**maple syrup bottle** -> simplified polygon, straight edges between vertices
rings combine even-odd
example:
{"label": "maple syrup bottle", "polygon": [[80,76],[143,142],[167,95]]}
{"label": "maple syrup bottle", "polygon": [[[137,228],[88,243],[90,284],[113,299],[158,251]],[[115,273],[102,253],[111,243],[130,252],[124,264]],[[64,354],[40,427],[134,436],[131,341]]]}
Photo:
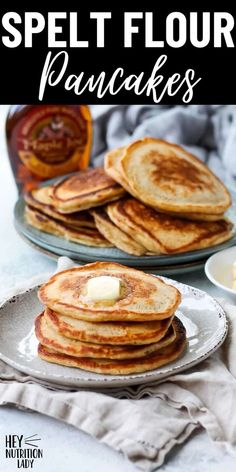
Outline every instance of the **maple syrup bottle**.
{"label": "maple syrup bottle", "polygon": [[10,107],[6,122],[6,132],[9,157],[17,185],[20,191],[27,191],[37,186],[39,182],[48,179],[86,168],[89,164],[92,136],[92,121],[89,109],[86,105],[14,105]]}

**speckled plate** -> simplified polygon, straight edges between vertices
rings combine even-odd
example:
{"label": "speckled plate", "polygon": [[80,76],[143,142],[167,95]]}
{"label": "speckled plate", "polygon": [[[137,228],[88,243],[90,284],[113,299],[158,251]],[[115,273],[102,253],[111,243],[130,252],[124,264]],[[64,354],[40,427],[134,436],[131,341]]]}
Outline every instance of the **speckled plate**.
{"label": "speckled plate", "polygon": [[37,298],[37,287],[12,298],[0,306],[0,358],[15,368],[25,373],[40,379],[57,384],[74,387],[99,387],[105,388],[135,384],[139,384],[161,379],[194,366],[212,354],[223,342],[227,334],[227,319],[224,311],[217,301],[204,292],[194,288],[168,279],[162,279],[176,286],[182,294],[182,301],[177,314],[187,329],[188,346],[182,357],[171,363],[158,369],[140,374],[117,376],[96,374],[74,368],[65,367],[46,362],[37,357],[37,342],[34,332],[34,319],[42,310],[42,306]]}
{"label": "speckled plate", "polygon": [[[47,251],[60,255],[65,255],[73,259],[84,263],[93,262],[94,260],[101,261],[112,261],[122,263],[128,266],[134,267],[153,268],[158,268],[163,265],[166,266],[170,265],[185,264],[205,258],[220,250],[233,246],[236,242],[236,195],[233,195],[233,205],[227,214],[234,224],[233,237],[229,240],[221,244],[207,248],[178,254],[151,256],[132,256],[116,248],[103,248],[91,247],[73,242],[68,241],[62,238],[44,232],[30,226],[25,220],[24,216],[25,202],[21,196],[15,206],[14,214],[15,220],[15,226],[18,232],[37,245]],[[44,185],[55,182],[56,178],[42,184]]]}

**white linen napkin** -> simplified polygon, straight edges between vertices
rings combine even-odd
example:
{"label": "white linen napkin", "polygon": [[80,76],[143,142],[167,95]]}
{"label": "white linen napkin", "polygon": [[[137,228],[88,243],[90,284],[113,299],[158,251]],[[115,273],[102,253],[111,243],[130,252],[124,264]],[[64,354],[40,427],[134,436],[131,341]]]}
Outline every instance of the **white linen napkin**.
{"label": "white linen napkin", "polygon": [[[228,338],[221,348],[209,358],[190,370],[180,373],[162,381],[143,385],[105,390],[72,389],[53,385],[31,377],[16,370],[0,360],[0,405],[12,404],[18,407],[28,408],[64,421],[92,435],[102,442],[121,452],[144,471],[153,471],[163,463],[168,452],[177,444],[183,443],[196,428],[204,427],[213,441],[229,446],[236,443],[236,336],[236,307],[222,302],[227,314],[230,326]],[[7,298],[45,281],[50,274],[43,274],[6,294]],[[62,270],[75,265],[70,259],[64,257],[59,259],[57,270]]]}

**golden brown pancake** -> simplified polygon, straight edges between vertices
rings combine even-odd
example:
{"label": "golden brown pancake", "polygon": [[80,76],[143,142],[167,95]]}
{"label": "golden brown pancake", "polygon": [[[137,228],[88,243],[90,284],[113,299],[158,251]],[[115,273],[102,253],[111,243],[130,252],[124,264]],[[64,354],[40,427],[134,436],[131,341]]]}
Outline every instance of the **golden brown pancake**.
{"label": "golden brown pancake", "polygon": [[39,344],[38,350],[38,354],[40,358],[46,361],[66,366],[79,368],[85,370],[101,374],[124,375],[140,373],[158,368],[173,361],[181,356],[187,344],[185,328],[179,319],[175,317],[173,324],[176,336],[175,341],[168,345],[144,357],[136,359],[115,360],[107,359],[83,357],[70,356],[56,351]]}
{"label": "golden brown pancake", "polygon": [[122,171],[121,162],[121,158],[123,157],[126,147],[121,147],[112,150],[108,152],[105,156],[104,161],[104,169],[107,175],[108,175],[118,183],[130,193],[132,194],[132,190],[129,186],[128,179],[127,181]]}
{"label": "golden brown pancake", "polygon": [[42,313],[36,318],[35,325],[35,330],[36,336],[40,343],[45,346],[54,349],[58,352],[77,357],[85,357],[113,359],[131,359],[143,357],[168,345],[174,341],[176,336],[172,324],[169,328],[165,336],[159,342],[138,346],[122,345],[100,344],[83,342],[65,337],[57,332],[52,324],[48,324],[46,319]]}
{"label": "golden brown pancake", "polygon": [[53,185],[49,185],[37,188],[36,188],[26,193],[25,196],[30,198],[30,200],[36,203],[49,206],[52,207],[54,206],[53,191]]}
{"label": "golden brown pancake", "polygon": [[[121,163],[121,159],[124,155],[125,147],[121,147],[108,152],[105,156],[104,163],[104,169],[107,174],[108,175],[121,185],[132,195],[132,190],[122,171]],[[178,213],[178,215],[174,212],[168,211],[166,210],[161,212],[174,216],[178,216],[178,217],[194,221],[216,221],[220,220],[224,218],[224,213],[218,214],[196,213]],[[160,212],[160,209],[157,210]]]}
{"label": "golden brown pancake", "polygon": [[24,198],[27,204],[33,208],[38,210],[43,213],[55,219],[56,220],[61,221],[70,226],[75,227],[88,227],[95,228],[95,224],[93,219],[91,215],[87,211],[83,211],[71,214],[62,214],[56,210],[54,206],[54,202],[52,194],[53,188],[52,186],[45,186],[32,190],[24,195]]}
{"label": "golden brown pancake", "polygon": [[53,192],[53,196],[56,208],[58,210],[63,213],[70,213],[79,211],[102,205],[107,202],[112,201],[123,196],[125,192],[123,188],[107,175],[102,168],[91,168],[79,172],[74,176],[67,178],[55,185]]}
{"label": "golden brown pancake", "polygon": [[89,246],[100,247],[111,247],[111,243],[104,238],[97,230],[97,229],[81,227],[82,228],[73,228],[68,226],[61,222],[59,222],[48,216],[47,216],[39,211],[27,206],[25,208],[25,218],[28,224],[42,231],[65,239],[70,241]]}
{"label": "golden brown pancake", "polygon": [[190,221],[156,212],[155,210],[144,205],[136,199],[131,197],[112,203],[107,206],[107,211],[111,220],[124,231],[149,250],[158,254],[167,254],[185,252],[208,247],[224,242],[232,236],[232,224],[226,219],[214,222]]}
{"label": "golden brown pancake", "polygon": [[155,343],[161,340],[165,335],[171,323],[172,318],[170,318],[158,321],[141,322],[89,322],[80,320],[59,314],[47,308],[45,309],[44,316],[47,322],[53,326],[55,331],[64,336],[70,338],[85,342],[118,345],[138,345]]}
{"label": "golden brown pancake", "polygon": [[97,229],[110,243],[126,253],[133,255],[143,255],[148,251],[141,244],[134,240],[131,236],[124,232],[110,220],[110,219],[104,208],[100,208],[91,211],[92,216],[93,215]]}
{"label": "golden brown pancake", "polygon": [[[108,262],[95,262],[84,266],[63,271],[51,277],[48,282],[41,287],[38,294],[39,298],[43,304],[55,311],[71,317],[87,321],[150,321],[163,319],[171,317],[177,308],[181,300],[180,292],[173,286],[167,284],[157,277],[138,270],[126,267],[116,263]],[[119,299],[115,301],[106,301],[96,302],[88,298],[87,293],[87,283],[90,278],[106,275],[105,276],[115,276],[121,280],[121,293]]]}
{"label": "golden brown pancake", "polygon": [[[194,213],[177,213],[164,211],[166,212],[162,212],[171,216],[177,217],[193,221],[201,221],[212,222],[221,220],[225,218],[225,217],[224,213],[220,214],[210,215],[212,214]],[[158,212],[160,212],[159,209]]]}
{"label": "golden brown pancake", "polygon": [[134,196],[155,209],[170,212],[180,213],[221,214],[225,212],[231,204],[231,198],[229,192],[220,180],[198,159],[179,146],[167,142],[159,139],[149,138],[144,139],[134,142],[125,148],[124,152],[121,158],[120,164],[124,178],[128,183],[131,192]]}

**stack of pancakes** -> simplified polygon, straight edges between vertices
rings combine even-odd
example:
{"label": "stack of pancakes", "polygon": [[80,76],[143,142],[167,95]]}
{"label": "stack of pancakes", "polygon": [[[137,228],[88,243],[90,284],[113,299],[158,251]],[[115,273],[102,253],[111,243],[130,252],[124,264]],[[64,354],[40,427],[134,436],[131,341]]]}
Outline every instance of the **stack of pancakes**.
{"label": "stack of pancakes", "polygon": [[91,169],[80,172],[74,177],[67,178],[53,187],[46,187],[33,191],[25,197],[27,203],[26,216],[28,223],[44,231],[58,235],[79,243],[96,246],[114,246],[130,254],[138,256],[148,254],[171,254],[206,248],[224,242],[232,236],[232,223],[223,215],[231,204],[230,194],[222,182],[199,160],[180,147],[157,139],[145,138],[129,145],[109,152],[106,156],[104,169]]}
{"label": "stack of pancakes", "polygon": [[89,208],[104,204],[110,202],[123,196],[125,192],[123,188],[107,175],[102,168],[83,170],[72,177],[65,178],[54,185],[45,186],[37,189],[32,190],[24,195],[26,204],[25,213],[26,221],[32,226],[42,231],[53,234],[71,241],[90,246],[105,247],[113,246],[96,228],[93,218],[88,211]]}
{"label": "stack of pancakes", "polygon": [[[39,341],[38,355],[46,361],[78,368],[98,373],[120,375],[142,372],[157,368],[174,360],[182,354],[186,346],[186,334],[185,329],[180,320],[175,316],[175,312],[181,300],[180,292],[174,287],[165,283],[157,277],[114,263],[96,262],[85,266],[64,271],[57,274],[50,278],[48,282],[39,289],[39,297],[45,306],[44,312],[37,317],[35,324],[36,335]],[[103,275],[119,278],[121,286],[119,298],[115,300],[94,301],[89,298],[87,292],[87,284],[89,279]]]}

